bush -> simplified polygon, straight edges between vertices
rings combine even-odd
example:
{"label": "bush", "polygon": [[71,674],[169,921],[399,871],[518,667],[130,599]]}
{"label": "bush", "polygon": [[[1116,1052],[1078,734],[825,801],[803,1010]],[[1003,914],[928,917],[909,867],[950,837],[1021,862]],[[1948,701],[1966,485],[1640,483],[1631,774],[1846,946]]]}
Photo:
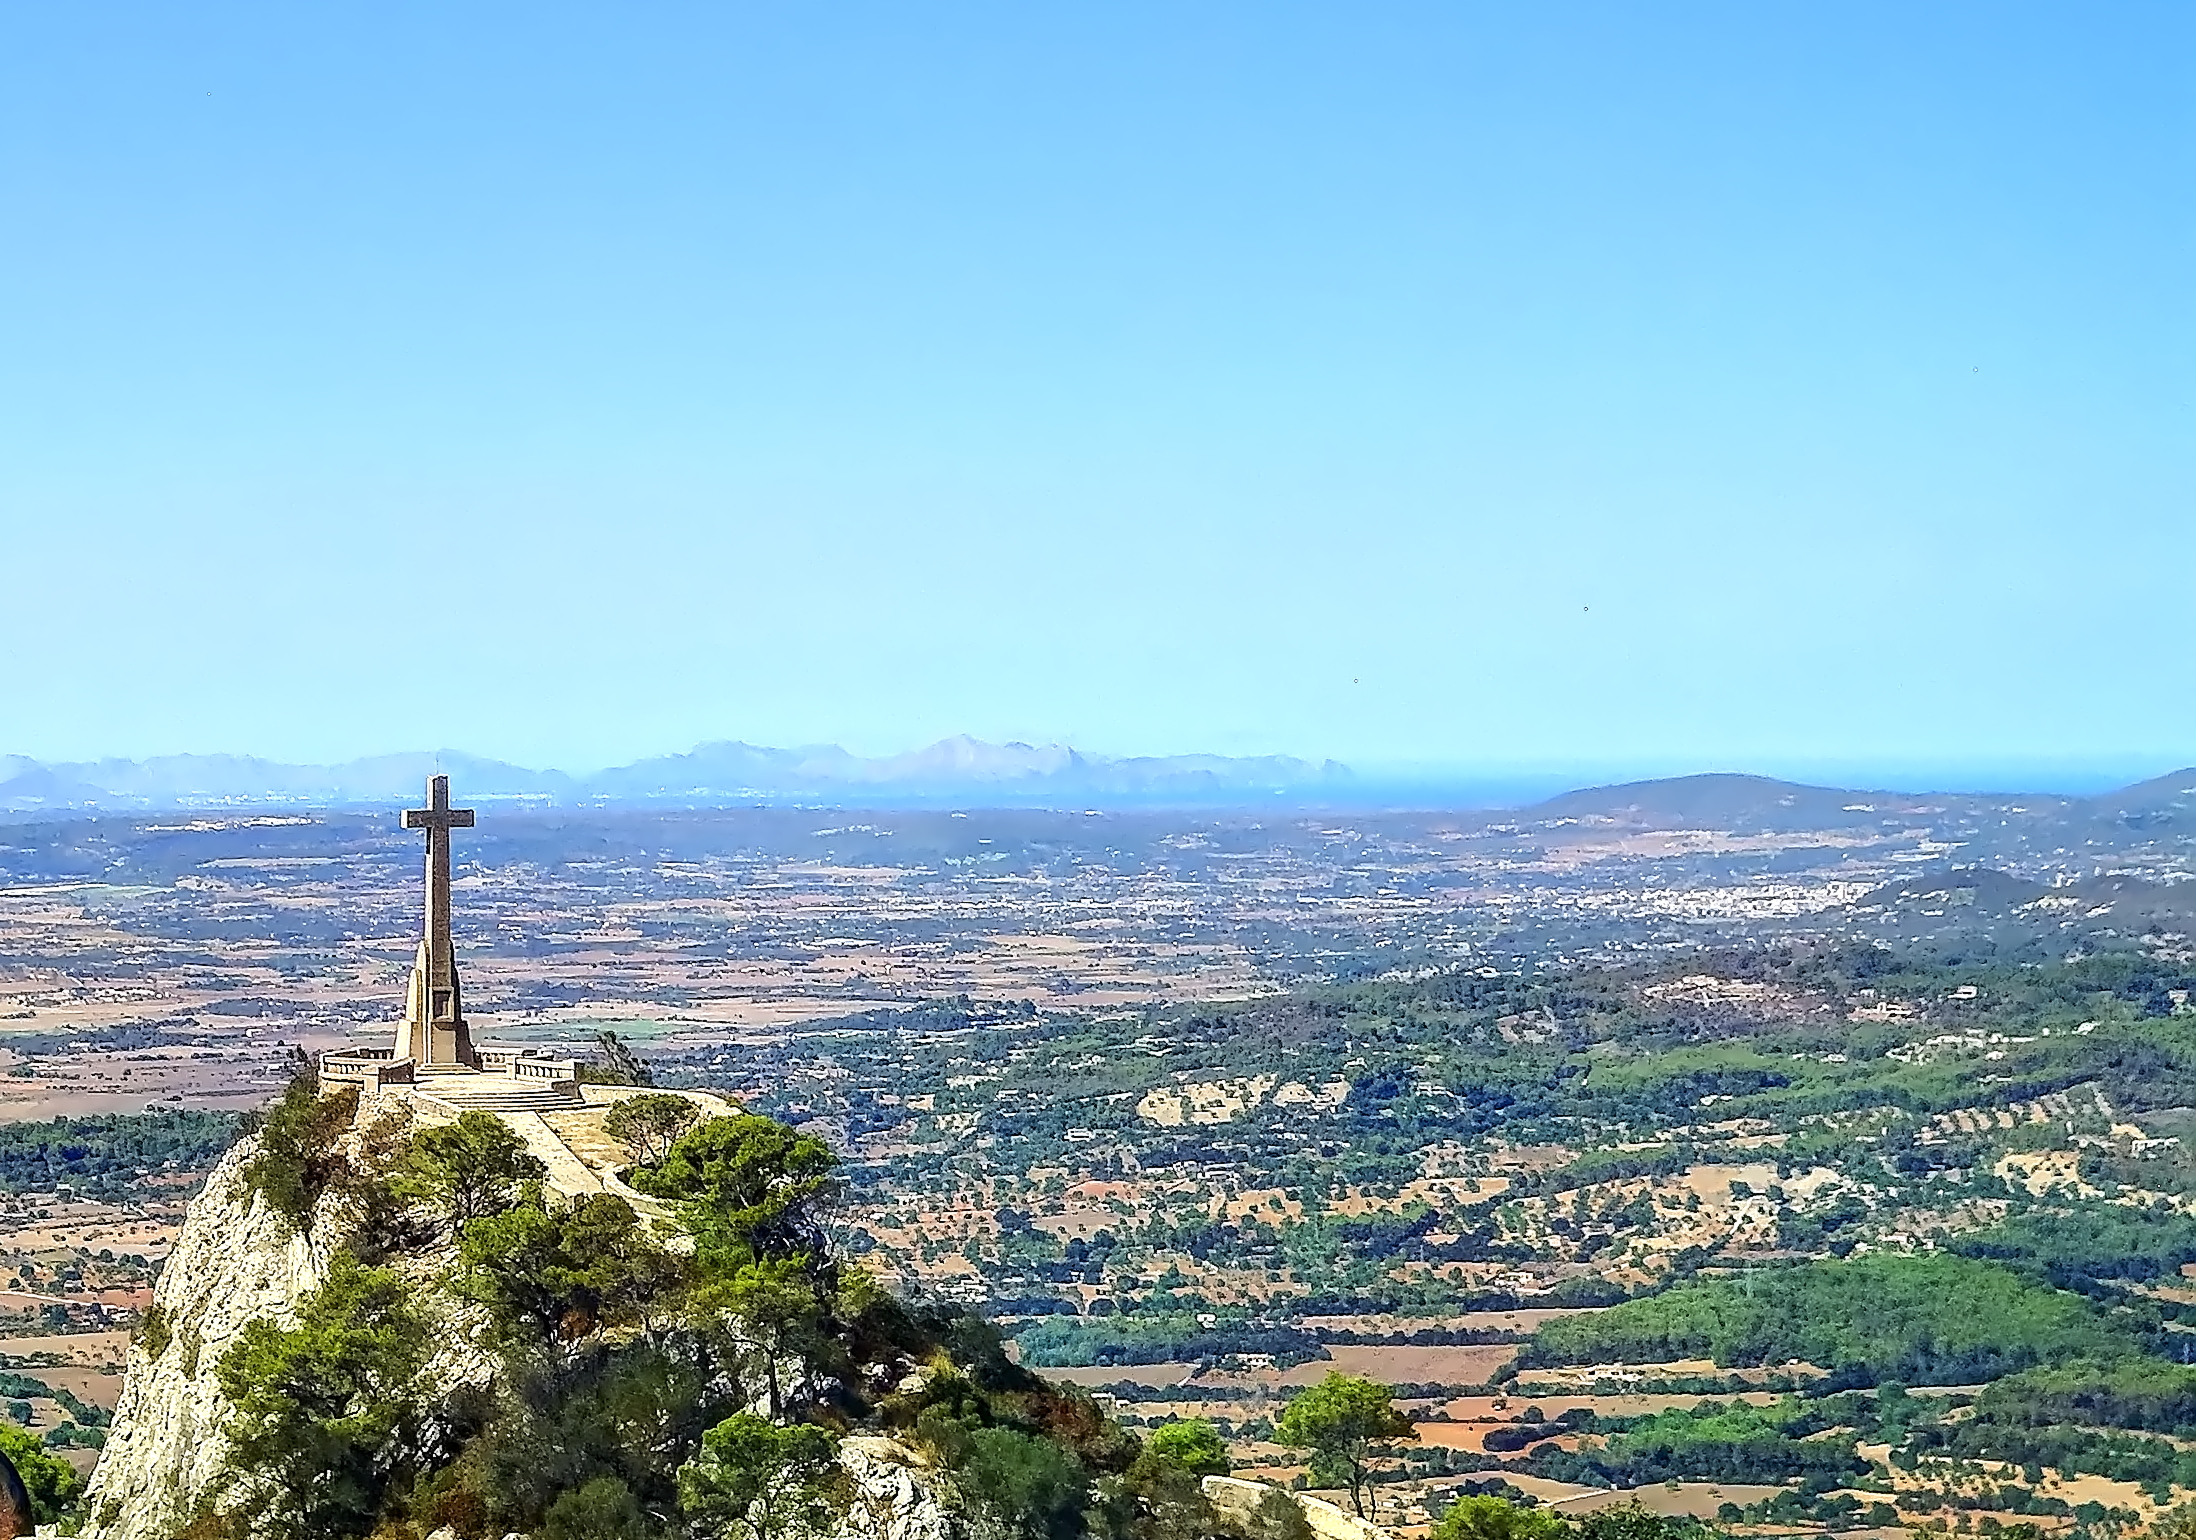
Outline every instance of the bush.
{"label": "bush", "polygon": [[317,1074],[309,1062],[303,1065],[269,1110],[259,1133],[259,1147],[242,1172],[244,1184],[301,1233],[309,1228],[311,1216],[324,1193],[351,1174],[350,1163],[337,1147],[337,1141],[351,1127],[358,1105],[358,1088],[348,1085],[324,1097],[320,1092]]}
{"label": "bush", "polygon": [[1197,1477],[1228,1475],[1233,1468],[1225,1443],[1211,1424],[1200,1419],[1184,1419],[1166,1423],[1154,1430],[1144,1442],[1143,1458],[1169,1463]]}
{"label": "bush", "polygon": [[985,1427],[970,1433],[965,1459],[954,1474],[971,1495],[986,1503],[1013,1532],[1027,1540],[1075,1540],[1081,1529],[1082,1510],[1089,1494],[1089,1479],[1081,1464],[1057,1444],[1005,1427]]}
{"label": "bush", "polygon": [[544,1179],[548,1168],[527,1150],[523,1140],[501,1119],[484,1110],[464,1111],[454,1124],[422,1129],[411,1137],[391,1188],[397,1197],[432,1205],[455,1231],[471,1221],[509,1209],[519,1184]]}
{"label": "bush", "polygon": [[1551,1513],[1491,1495],[1467,1495],[1450,1505],[1441,1515],[1432,1532],[1432,1540],[1561,1540],[1569,1531],[1562,1519]]}
{"label": "bush", "polygon": [[616,1477],[600,1477],[562,1496],[548,1509],[541,1527],[542,1540],[648,1540],[656,1533],[630,1488]]}
{"label": "bush", "polygon": [[825,1431],[808,1423],[784,1427],[743,1411],[723,1420],[704,1435],[701,1452],[678,1472],[681,1507],[700,1532],[740,1540],[775,1540],[791,1532],[823,1530],[827,1509],[825,1479],[835,1466],[835,1444]]}
{"label": "bush", "polygon": [[0,1424],[0,1452],[14,1467],[30,1499],[33,1517],[40,1523],[59,1522],[73,1509],[83,1491],[83,1480],[67,1461],[48,1451],[37,1436],[22,1428]]}

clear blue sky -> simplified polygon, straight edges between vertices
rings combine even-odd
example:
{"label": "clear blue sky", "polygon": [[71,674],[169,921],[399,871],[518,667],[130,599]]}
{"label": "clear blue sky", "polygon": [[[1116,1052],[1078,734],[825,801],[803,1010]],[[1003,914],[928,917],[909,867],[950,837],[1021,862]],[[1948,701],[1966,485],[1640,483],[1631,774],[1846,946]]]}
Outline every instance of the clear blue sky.
{"label": "clear blue sky", "polygon": [[2046,5],[221,5],[178,5],[13,6],[0,21],[0,750],[52,757],[217,749],[310,759],[437,745],[580,769],[722,737],[893,750],[959,731],[1126,751],[1279,750],[1379,763],[1628,770],[2033,765],[2140,769],[2196,760],[2196,478],[2191,475],[2196,8]]}

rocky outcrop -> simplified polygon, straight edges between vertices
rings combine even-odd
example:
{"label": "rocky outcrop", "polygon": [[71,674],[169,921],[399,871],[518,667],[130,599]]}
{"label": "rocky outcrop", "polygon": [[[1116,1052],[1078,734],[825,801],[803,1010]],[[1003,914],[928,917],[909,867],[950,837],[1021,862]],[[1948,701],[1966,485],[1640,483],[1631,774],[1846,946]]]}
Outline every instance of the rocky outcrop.
{"label": "rocky outcrop", "polygon": [[[207,1498],[221,1499],[229,1446],[225,1430],[232,1411],[215,1376],[217,1364],[252,1319],[294,1324],[302,1300],[326,1280],[332,1258],[355,1230],[355,1218],[338,1196],[324,1197],[303,1234],[271,1209],[244,1182],[244,1168],[258,1151],[258,1140],[247,1137],[228,1152],[188,1207],[184,1224],[156,1284],[152,1307],[129,1349],[124,1388],[86,1496],[83,1535],[93,1540],[163,1540]],[[444,1395],[488,1380],[495,1370],[491,1359],[474,1343],[479,1327],[444,1297],[437,1302],[450,1316],[441,1351],[422,1371],[427,1384]],[[426,1294],[438,1293],[429,1279],[449,1258],[446,1252],[407,1259]]]}
{"label": "rocky outcrop", "polygon": [[[153,1306],[128,1353],[125,1385],[86,1499],[88,1540],[165,1540],[207,1500],[226,1505],[229,1405],[219,1388],[215,1366],[254,1318],[294,1325],[304,1299],[326,1280],[336,1251],[351,1238],[356,1223],[337,1198],[323,1199],[304,1235],[266,1207],[242,1176],[259,1143],[248,1137],[227,1153],[195,1200],[155,1288]],[[836,1529],[813,1540],[1006,1540],[920,1454],[894,1439],[856,1434],[840,1446],[848,1506]],[[442,1350],[422,1375],[430,1401],[491,1381],[496,1365],[478,1342],[484,1324],[440,1286],[451,1250],[396,1260],[440,1317]],[[891,1382],[912,1367],[904,1362],[878,1371]],[[800,1378],[800,1364],[788,1360],[781,1372],[788,1384]]]}
{"label": "rocky outcrop", "polygon": [[1317,1540],[1392,1540],[1384,1530],[1321,1499],[1258,1482],[1231,1477],[1205,1477],[1202,1482],[1203,1493],[1224,1516],[1251,1531],[1261,1504],[1274,1495],[1294,1503]]}
{"label": "rocky outcrop", "polygon": [[849,1478],[851,1501],[837,1529],[818,1540],[1004,1540],[995,1525],[977,1515],[926,1462],[902,1442],[881,1436],[851,1435],[841,1442],[838,1460]]}
{"label": "rocky outcrop", "polygon": [[89,1518],[83,1533],[101,1540],[159,1540],[218,1480],[227,1448],[222,1429],[230,1411],[215,1379],[214,1366],[249,1321],[261,1317],[293,1322],[298,1302],[326,1277],[328,1253],[263,1206],[243,1182],[242,1169],[258,1146],[249,1138],[231,1149],[189,1206],[187,1219],[156,1285],[148,1326],[130,1346],[125,1385],[86,1499]]}

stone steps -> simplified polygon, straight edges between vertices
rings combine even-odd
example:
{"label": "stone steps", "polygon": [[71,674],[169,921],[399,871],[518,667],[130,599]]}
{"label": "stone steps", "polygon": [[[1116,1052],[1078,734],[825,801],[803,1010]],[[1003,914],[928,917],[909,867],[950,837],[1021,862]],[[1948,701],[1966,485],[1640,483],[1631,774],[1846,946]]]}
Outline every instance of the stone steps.
{"label": "stone steps", "polygon": [[551,1085],[518,1083],[498,1078],[477,1079],[469,1076],[423,1077],[415,1088],[415,1096],[430,1099],[456,1111],[479,1110],[502,1112],[534,1112],[564,1110],[583,1106],[575,1088],[559,1088]]}

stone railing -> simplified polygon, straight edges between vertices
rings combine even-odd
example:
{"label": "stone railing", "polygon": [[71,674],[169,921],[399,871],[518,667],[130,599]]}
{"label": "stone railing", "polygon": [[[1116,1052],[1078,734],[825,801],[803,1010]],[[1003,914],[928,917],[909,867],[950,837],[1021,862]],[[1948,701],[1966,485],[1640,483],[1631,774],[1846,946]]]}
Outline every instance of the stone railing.
{"label": "stone railing", "polygon": [[566,1058],[560,1059],[520,1055],[511,1059],[509,1069],[513,1079],[540,1080],[576,1084],[578,1080],[577,1060]]}
{"label": "stone railing", "polygon": [[411,1058],[398,1059],[391,1049],[359,1049],[324,1054],[320,1059],[319,1072],[323,1084],[352,1084],[364,1089],[376,1089],[390,1085],[408,1085],[413,1083],[415,1064]]}

